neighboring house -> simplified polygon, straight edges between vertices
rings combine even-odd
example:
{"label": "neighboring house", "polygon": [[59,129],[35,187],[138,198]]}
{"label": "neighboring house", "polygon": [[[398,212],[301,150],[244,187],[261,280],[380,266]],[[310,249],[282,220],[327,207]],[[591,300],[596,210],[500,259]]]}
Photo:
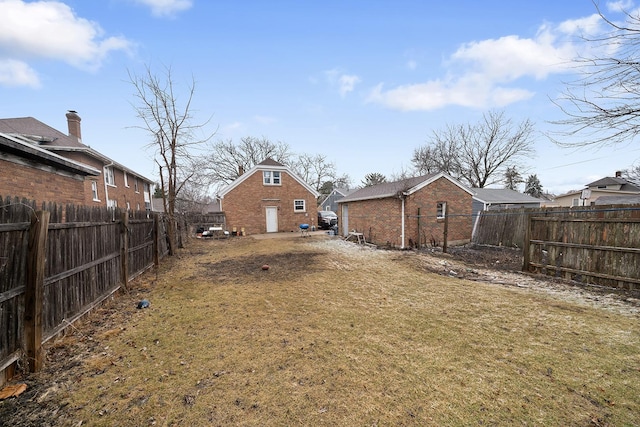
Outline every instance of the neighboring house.
{"label": "neighboring house", "polygon": [[0,196],[6,197],[13,196],[34,200],[39,203],[53,201],[63,204],[84,204],[84,196],[85,180],[95,179],[101,172],[96,169],[63,157],[35,145],[27,138],[0,133]]}
{"label": "neighboring house", "polygon": [[443,172],[365,187],[352,193],[338,201],[340,207],[338,211],[341,235],[346,236],[353,230],[363,233],[368,242],[402,248],[419,245],[436,244],[443,244],[444,240],[445,225],[447,225],[447,244],[465,243],[471,240],[472,228],[472,191],[458,181]]}
{"label": "neighboring house", "polygon": [[316,225],[316,201],[319,193],[305,182],[289,168],[269,158],[241,175],[233,182],[219,192],[220,208],[225,214],[227,230],[234,230],[239,234],[244,230],[244,234],[257,234],[273,232],[282,232],[299,231],[300,224]]}
{"label": "neighboring house", "polygon": [[331,193],[325,196],[318,205],[318,210],[330,211],[337,212],[338,208],[338,204],[337,201],[357,190],[353,189],[334,188]]}
{"label": "neighboring house", "polygon": [[472,208],[474,219],[482,211],[493,209],[522,208],[540,208],[541,204],[543,200],[510,189],[484,188],[471,188],[474,193],[473,198],[473,208]]}
{"label": "neighboring house", "polygon": [[640,186],[622,177],[620,172],[616,172],[615,177],[606,177],[588,184],[584,190],[570,192],[555,198],[555,206],[576,207],[594,205],[599,198],[605,196],[614,196],[621,197],[636,196],[640,195]]}
{"label": "neighboring house", "polygon": [[[31,117],[0,119],[0,132],[30,143],[35,147],[45,150],[74,162],[99,171],[99,175],[85,176],[82,193],[82,204],[88,206],[95,206],[118,207],[135,210],[151,210],[151,189],[153,182],[142,175],[120,164],[82,143],[81,135],[80,118],[75,111],[69,111],[66,115],[69,134],[65,134]],[[60,194],[69,190],[59,189]],[[48,201],[58,201],[57,197]],[[26,175],[25,180],[32,179]]]}

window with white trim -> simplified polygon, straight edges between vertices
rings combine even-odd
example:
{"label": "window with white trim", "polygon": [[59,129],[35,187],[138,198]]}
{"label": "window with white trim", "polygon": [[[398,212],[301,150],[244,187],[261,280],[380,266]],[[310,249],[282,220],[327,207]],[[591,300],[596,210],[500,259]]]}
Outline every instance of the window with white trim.
{"label": "window with white trim", "polygon": [[126,171],[124,171],[124,183],[125,187],[129,187],[128,179],[128,175]]}
{"label": "window with white trim", "polygon": [[109,208],[113,209],[117,208],[117,200],[107,199],[107,208]]}
{"label": "window with white trim", "polygon": [[92,196],[94,201],[99,201],[98,194],[98,189],[97,182],[95,181],[91,181]]}
{"label": "window with white trim", "polygon": [[266,185],[281,185],[281,175],[280,171],[263,171],[263,184]]}
{"label": "window with white trim", "polygon": [[137,177],[135,178],[134,179],[134,189],[137,194],[139,191],[138,185],[138,181]]}
{"label": "window with white trim", "polygon": [[437,219],[444,219],[446,215],[446,202],[438,202],[437,205]]}
{"label": "window with white trim", "polygon": [[115,181],[113,168],[108,166],[104,168],[105,182],[108,185],[115,186]]}
{"label": "window with white trim", "polygon": [[297,199],[299,200],[294,200],[294,212],[304,212],[306,211],[305,200],[303,199]]}

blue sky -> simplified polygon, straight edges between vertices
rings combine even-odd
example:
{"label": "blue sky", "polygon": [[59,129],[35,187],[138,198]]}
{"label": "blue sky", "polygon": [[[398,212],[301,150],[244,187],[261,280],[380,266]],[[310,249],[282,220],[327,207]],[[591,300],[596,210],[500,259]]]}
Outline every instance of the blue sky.
{"label": "blue sky", "polygon": [[[249,135],[288,143],[295,153],[322,153],[358,185],[366,173],[377,172],[389,176],[410,168],[413,149],[426,143],[431,133],[452,124],[477,122],[489,110],[503,110],[515,123],[528,118],[535,123],[536,158],[531,158],[523,174],[537,174],[545,190],[560,194],[630,166],[640,159],[638,144],[595,150],[559,149],[543,133],[555,129],[548,121],[566,118],[552,102],[564,88],[564,82],[573,80],[570,60],[588,48],[575,37],[582,33],[596,34],[604,29],[591,0],[536,1],[464,0],[444,2],[396,0],[341,1],[259,0],[91,0],[40,1],[0,0],[0,99],[0,118],[32,116],[66,133],[66,110],[76,110],[82,118],[83,142],[155,181],[158,174],[146,145],[150,141],[132,106],[136,101],[127,73],[144,74],[146,65],[157,72],[170,65],[178,88],[186,90],[193,76],[197,84],[194,102],[195,123],[211,120],[204,133],[216,131],[215,139],[236,140]],[[599,3],[611,19],[621,19],[620,6],[632,12],[633,2]]]}

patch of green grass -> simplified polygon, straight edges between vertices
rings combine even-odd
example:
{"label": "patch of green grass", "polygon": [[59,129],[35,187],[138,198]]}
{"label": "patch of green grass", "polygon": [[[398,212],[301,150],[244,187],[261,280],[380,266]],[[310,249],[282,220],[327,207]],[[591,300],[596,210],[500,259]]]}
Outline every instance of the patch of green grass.
{"label": "patch of green grass", "polygon": [[[95,425],[475,425],[640,425],[640,339],[639,318],[582,306],[521,290],[427,274],[418,270],[410,259],[379,251],[335,254],[311,238],[269,240],[235,239],[228,241],[196,241],[161,273],[149,294],[151,308],[122,313],[123,332],[95,337],[101,345],[84,363],[84,376],[68,392],[66,399],[73,411],[73,420]],[[272,267],[266,272],[259,267],[266,263]]]}

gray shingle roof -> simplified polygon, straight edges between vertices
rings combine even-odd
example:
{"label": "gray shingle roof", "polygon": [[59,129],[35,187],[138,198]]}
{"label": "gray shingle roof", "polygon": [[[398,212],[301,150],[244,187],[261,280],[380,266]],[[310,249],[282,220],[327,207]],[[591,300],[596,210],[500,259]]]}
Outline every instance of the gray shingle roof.
{"label": "gray shingle roof", "polygon": [[486,203],[499,204],[540,203],[542,200],[531,196],[527,194],[520,193],[516,191],[508,189],[482,188],[473,188],[474,198]]}
{"label": "gray shingle roof", "polygon": [[0,119],[0,132],[8,134],[17,134],[29,137],[37,144],[46,147],[88,147],[80,142],[75,137],[67,135],[47,125],[32,117],[23,117],[21,118],[14,118]]}
{"label": "gray shingle roof", "polygon": [[361,200],[375,199],[391,197],[394,197],[402,192],[406,192],[425,181],[430,179],[437,175],[436,173],[433,174],[425,175],[392,182],[387,182],[376,185],[366,187],[356,190],[338,201],[340,203]]}
{"label": "gray shingle roof", "polygon": [[640,187],[634,184],[630,181],[624,178],[614,177],[607,177],[600,179],[591,183],[586,186],[589,187],[594,187],[612,185],[621,185],[620,191],[629,191],[633,192],[636,191],[640,191]]}
{"label": "gray shingle roof", "polygon": [[268,158],[259,163],[259,165],[270,166],[275,166],[284,167],[284,165],[270,158]]}
{"label": "gray shingle roof", "polygon": [[640,204],[640,195],[629,195],[627,196],[621,195],[619,196],[602,196],[598,197],[595,201],[595,205],[610,205],[631,204]]}

